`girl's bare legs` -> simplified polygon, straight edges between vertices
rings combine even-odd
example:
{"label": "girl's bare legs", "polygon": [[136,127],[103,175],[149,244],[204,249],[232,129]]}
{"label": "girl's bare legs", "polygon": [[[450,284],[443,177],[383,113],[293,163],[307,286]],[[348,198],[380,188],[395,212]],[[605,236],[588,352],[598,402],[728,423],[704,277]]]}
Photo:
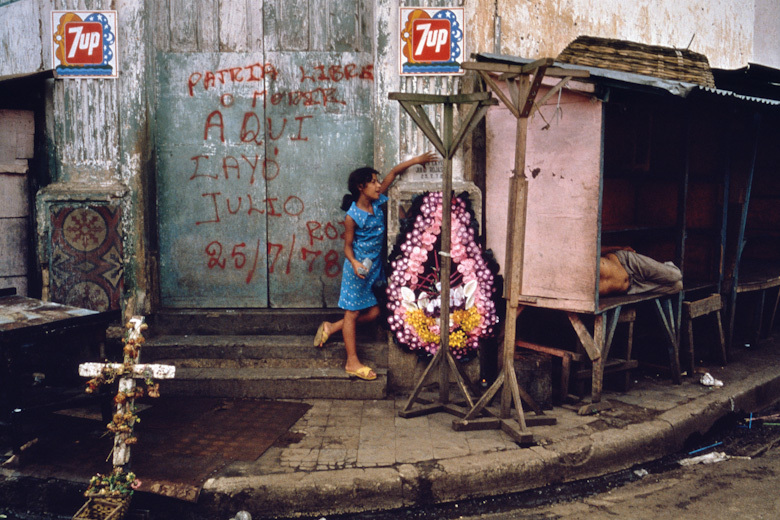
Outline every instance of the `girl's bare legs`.
{"label": "girl's bare legs", "polygon": [[[378,306],[374,306],[364,311],[345,311],[348,312],[356,312],[360,313],[357,318],[355,323],[363,323],[375,320],[379,315],[379,310]],[[329,336],[335,333],[342,331],[344,324],[344,318],[336,322],[324,322],[324,331]]]}
{"label": "girl's bare legs", "polygon": [[345,311],[345,315],[343,319],[333,323],[326,322],[325,331],[329,334],[336,332],[341,331],[344,340],[346,353],[347,357],[345,367],[346,370],[354,371],[364,366],[360,361],[357,354],[356,339],[356,324],[375,320],[379,315],[379,310],[378,306],[374,306],[364,311]]}

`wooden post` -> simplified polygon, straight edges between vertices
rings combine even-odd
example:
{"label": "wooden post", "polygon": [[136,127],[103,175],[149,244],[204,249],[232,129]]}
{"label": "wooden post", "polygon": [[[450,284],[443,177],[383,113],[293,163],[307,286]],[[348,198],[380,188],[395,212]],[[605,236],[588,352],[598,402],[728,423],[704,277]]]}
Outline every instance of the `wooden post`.
{"label": "wooden post", "polygon": [[[441,315],[440,338],[440,350],[450,351],[449,340],[450,333],[448,323],[450,311],[451,243],[452,163],[451,156],[444,160],[444,168],[442,182],[442,220],[440,261],[441,283]],[[443,107],[444,114],[443,127],[443,144],[445,150],[449,150],[452,143],[453,105],[446,102]],[[439,388],[440,402],[444,404],[449,403],[449,371],[442,366],[440,373]]]}
{"label": "wooden post", "polygon": [[[514,356],[516,336],[516,320],[521,310],[518,304],[522,290],[528,183],[525,173],[526,149],[529,117],[538,106],[536,96],[545,74],[562,78],[553,88],[553,92],[560,90],[572,77],[584,77],[589,74],[585,71],[553,68],[553,58],[546,58],[524,65],[470,62],[461,65],[464,69],[477,71],[489,87],[517,119],[515,159],[509,194],[506,259],[504,267],[506,310],[504,329],[502,367],[496,380],[482,397],[462,419],[453,421],[453,427],[460,430],[494,428],[499,427],[519,442],[527,444],[533,442],[533,435],[527,432],[527,424],[554,424],[556,419],[538,417],[532,422],[525,419],[522,404],[523,400],[530,404],[538,416],[543,416],[542,412],[527,392],[519,387],[514,369]],[[500,388],[502,390],[500,411],[498,419],[476,419],[486,408]],[[506,80],[510,96],[504,93],[489,72],[501,74]],[[515,408],[519,429],[510,423],[512,404]],[[544,103],[552,93],[548,93],[539,103]]]}

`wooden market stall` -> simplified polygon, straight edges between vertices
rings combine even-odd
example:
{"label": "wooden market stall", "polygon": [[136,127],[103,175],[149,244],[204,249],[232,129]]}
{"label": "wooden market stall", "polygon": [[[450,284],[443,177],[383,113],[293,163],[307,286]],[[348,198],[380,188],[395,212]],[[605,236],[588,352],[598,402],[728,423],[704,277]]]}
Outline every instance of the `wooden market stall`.
{"label": "wooden market stall", "polygon": [[[528,181],[524,255],[519,309],[538,309],[532,321],[537,330],[519,325],[516,346],[561,358],[560,398],[568,397],[571,379],[590,379],[592,403],[600,402],[604,375],[613,372],[625,375],[639,364],[633,355],[634,323],[647,314],[650,333],[667,344],[664,362],[674,382],[680,383],[680,334],[684,292],[604,296],[599,294],[599,264],[602,246],[628,246],[661,262],[671,261],[683,269],[685,282],[698,301],[719,293],[722,277],[722,252],[725,239],[723,205],[727,173],[707,160],[713,143],[697,132],[707,125],[705,112],[684,101],[679,87],[693,88],[692,80],[711,87],[712,76],[698,54],[648,46],[625,49],[624,42],[586,40],[588,52],[603,44],[617,46],[621,52],[643,56],[654,55],[656,63],[668,58],[685,61],[685,83],[662,76],[671,72],[662,70],[652,77],[616,70],[607,63],[596,69],[591,61],[579,62],[574,54],[567,57],[568,64],[591,71],[591,80],[573,83],[547,99],[544,82],[538,96],[546,101],[528,127],[525,175]],[[504,105],[491,108],[486,119],[487,133],[486,245],[494,251],[498,259],[504,259],[506,195],[511,172],[515,124]],[[496,55],[479,55],[477,61],[522,64],[528,60]],[[690,266],[685,263],[687,237],[691,237],[691,257],[697,259]],[[688,213],[691,196],[697,200]],[[699,78],[690,78],[691,70],[699,73]],[[615,51],[606,57],[614,63]],[[623,345],[613,347],[619,336]],[[625,331],[617,334],[619,323]]]}
{"label": "wooden market stall", "polygon": [[733,347],[737,343],[750,346],[772,333],[780,296],[780,175],[777,146],[779,135],[777,114],[756,114],[751,120],[743,122],[741,135],[748,136],[734,152],[742,152],[733,162],[741,165],[742,174],[738,179],[731,198],[731,226],[729,237],[725,290],[728,298],[729,345]]}

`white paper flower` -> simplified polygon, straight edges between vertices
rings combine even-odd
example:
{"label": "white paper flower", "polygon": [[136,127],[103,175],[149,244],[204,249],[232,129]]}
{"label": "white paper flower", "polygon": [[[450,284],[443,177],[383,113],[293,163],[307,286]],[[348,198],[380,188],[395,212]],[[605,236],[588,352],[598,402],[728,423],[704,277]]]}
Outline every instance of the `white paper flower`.
{"label": "white paper flower", "polygon": [[416,297],[414,293],[410,288],[406,287],[401,287],[402,305],[408,310],[416,310],[418,307],[416,303],[415,304]]}
{"label": "white paper flower", "polygon": [[476,280],[473,280],[466,283],[463,289],[463,292],[466,298],[466,303],[465,308],[469,309],[475,304],[476,298],[476,292],[478,285]]}

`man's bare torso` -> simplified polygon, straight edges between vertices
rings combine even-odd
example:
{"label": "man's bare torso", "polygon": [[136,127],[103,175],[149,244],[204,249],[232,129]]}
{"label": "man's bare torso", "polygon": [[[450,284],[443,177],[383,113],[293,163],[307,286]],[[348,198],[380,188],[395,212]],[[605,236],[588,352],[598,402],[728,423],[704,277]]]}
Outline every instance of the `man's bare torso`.
{"label": "man's bare torso", "polygon": [[600,258],[600,270],[599,293],[601,295],[620,293],[626,293],[630,285],[629,275],[623,267],[614,253],[608,253]]}

